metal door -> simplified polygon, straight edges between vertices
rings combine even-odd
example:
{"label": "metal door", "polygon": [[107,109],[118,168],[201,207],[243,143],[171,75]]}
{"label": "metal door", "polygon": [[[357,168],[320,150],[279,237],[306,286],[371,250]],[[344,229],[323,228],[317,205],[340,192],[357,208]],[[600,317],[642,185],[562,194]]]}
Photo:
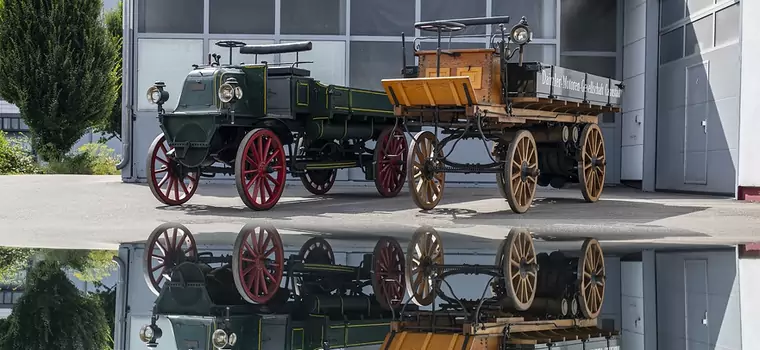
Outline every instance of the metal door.
{"label": "metal door", "polygon": [[707,260],[685,260],[684,272],[685,310],[685,346],[686,350],[708,350],[710,347],[708,315],[708,297]]}
{"label": "metal door", "polygon": [[707,133],[709,89],[709,62],[702,62],[697,64],[686,67],[686,95],[684,147],[683,159],[684,163],[684,184],[707,184]]}

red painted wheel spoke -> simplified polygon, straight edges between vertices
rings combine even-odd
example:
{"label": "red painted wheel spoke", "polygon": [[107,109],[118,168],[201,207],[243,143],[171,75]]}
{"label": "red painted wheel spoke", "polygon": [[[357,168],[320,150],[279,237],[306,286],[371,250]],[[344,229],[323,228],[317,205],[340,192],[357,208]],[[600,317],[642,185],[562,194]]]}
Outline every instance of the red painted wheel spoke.
{"label": "red painted wheel spoke", "polygon": [[255,148],[254,149],[254,153],[256,154],[257,160],[259,162],[264,160],[265,158],[262,142],[263,137],[258,137],[256,140]]}
{"label": "red painted wheel spoke", "polygon": [[157,285],[162,281],[164,277],[163,272],[161,275],[160,273],[158,277],[157,277],[155,281]]}
{"label": "red painted wheel spoke", "polygon": [[257,274],[259,277],[260,284],[261,290],[262,291],[264,295],[268,294],[268,290],[265,278],[263,271],[262,271]]}
{"label": "red painted wheel spoke", "polygon": [[259,180],[260,176],[258,173],[258,170],[252,170],[251,172],[255,173],[254,174],[250,181],[246,183],[245,187],[246,189],[246,191],[250,192],[251,187],[258,181],[255,180]]}
{"label": "red painted wheel spoke", "polygon": [[258,253],[255,248],[250,245],[246,240],[245,242],[244,240],[243,245],[248,253],[249,252],[252,255],[254,259],[258,259]]}
{"label": "red painted wheel spoke", "polygon": [[265,164],[268,164],[271,160],[272,159],[268,156],[271,149],[270,149],[272,145],[272,140],[271,138],[267,138],[266,144],[261,149],[262,159],[264,159]]}
{"label": "red painted wheel spoke", "polygon": [[[276,185],[278,184],[278,181],[273,177],[269,174],[268,173],[266,174],[265,175],[269,181],[270,181]],[[312,182],[313,184],[313,181]]]}
{"label": "red painted wheel spoke", "polygon": [[263,252],[263,245],[265,241],[264,238],[265,233],[266,235],[266,231],[262,229],[261,230],[257,237],[256,244],[257,253],[259,253]]}
{"label": "red painted wheel spoke", "polygon": [[[263,186],[265,187],[267,194],[268,197],[271,197],[274,191],[273,190],[268,181],[265,180],[261,182],[263,182]],[[264,200],[263,195],[262,197],[262,203]]]}
{"label": "red painted wheel spoke", "polygon": [[271,282],[275,280],[275,278],[268,269],[264,269],[263,271],[267,278],[269,278],[270,283]]}
{"label": "red painted wheel spoke", "polygon": [[184,181],[184,178],[183,181],[179,181],[179,183],[181,186],[183,190],[183,196],[189,193],[189,190]]}
{"label": "red painted wheel spoke", "polygon": [[168,171],[168,167],[167,166],[163,166],[158,169],[154,169],[154,174],[156,174],[166,172]]}
{"label": "red painted wheel spoke", "polygon": [[162,263],[165,259],[165,257],[164,256],[160,256],[153,254],[151,254],[151,255],[153,259],[157,259],[161,261]]}
{"label": "red painted wheel spoke", "polygon": [[162,269],[165,265],[166,264],[162,262],[151,269],[151,272],[154,272],[158,270],[158,269]]}
{"label": "red painted wheel spoke", "polygon": [[274,165],[270,167],[273,169],[273,172],[279,172],[283,170],[284,168],[284,166],[282,165]]}
{"label": "red painted wheel spoke", "polygon": [[[260,203],[258,204],[262,204],[266,202],[265,199],[265,193],[266,189],[264,187],[264,183],[266,183],[266,179],[262,179],[259,181],[258,188]],[[254,197],[254,201],[256,199],[255,195]]]}
{"label": "red painted wheel spoke", "polygon": [[275,252],[276,247],[273,246],[273,247],[268,250],[263,254],[262,253],[262,258],[268,258],[271,254]]}
{"label": "red painted wheel spoke", "polygon": [[271,162],[275,160],[276,156],[277,158],[280,154],[280,150],[278,149],[274,149],[267,159],[265,163],[268,164],[273,163]]}

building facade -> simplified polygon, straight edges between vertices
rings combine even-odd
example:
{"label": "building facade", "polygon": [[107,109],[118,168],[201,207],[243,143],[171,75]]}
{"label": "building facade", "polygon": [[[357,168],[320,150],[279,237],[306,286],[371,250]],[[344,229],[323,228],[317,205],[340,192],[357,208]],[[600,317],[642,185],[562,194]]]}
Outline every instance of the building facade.
{"label": "building facade", "polygon": [[[229,60],[228,51],[213,44],[220,40],[238,40],[250,44],[279,43],[307,40],[314,42],[313,50],[298,55],[315,78],[328,83],[381,90],[380,79],[400,76],[402,54],[400,32],[407,34],[407,61],[412,61],[411,46],[419,40],[421,49],[433,48],[435,44],[412,26],[415,21],[438,19],[510,15],[514,22],[524,15],[534,30],[534,40],[526,47],[526,60],[537,60],[625,81],[623,113],[602,115],[600,119],[608,155],[608,173],[605,180],[610,184],[631,183],[646,190],[685,191],[744,196],[748,191],[739,188],[760,186],[760,172],[754,172],[751,154],[739,155],[739,145],[751,150],[755,138],[740,138],[740,134],[751,133],[753,101],[740,101],[741,92],[753,89],[755,82],[740,78],[754,69],[740,59],[752,39],[742,38],[743,15],[749,10],[738,0],[477,0],[323,0],[318,2],[306,0],[167,0],[153,1],[131,0],[125,1],[125,117],[129,122],[125,131],[123,181],[145,181],[147,147],[160,132],[153,107],[144,99],[145,91],[157,80],[165,81],[172,96],[165,107],[171,111],[176,105],[181,84],[191,65],[206,62],[211,51],[222,55],[222,62]],[[498,28],[468,28],[464,34],[484,34],[485,38],[457,37],[446,40],[445,47],[460,48],[488,47],[488,36]],[[459,160],[485,161],[488,156],[481,141],[462,141],[451,156]],[[450,174],[449,182],[494,183],[493,175]],[[364,180],[360,169],[343,170],[338,180]],[[292,53],[257,58],[272,63],[295,61]],[[253,63],[255,57],[234,53],[231,61]],[[174,15],[182,7],[182,16]]]}

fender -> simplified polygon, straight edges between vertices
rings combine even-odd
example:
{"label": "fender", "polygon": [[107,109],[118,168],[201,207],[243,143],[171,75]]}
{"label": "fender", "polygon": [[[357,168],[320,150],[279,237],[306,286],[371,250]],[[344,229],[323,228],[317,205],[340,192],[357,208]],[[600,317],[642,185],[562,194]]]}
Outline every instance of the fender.
{"label": "fender", "polygon": [[263,117],[258,120],[253,126],[253,128],[264,128],[271,129],[280,139],[283,144],[289,144],[294,142],[294,138],[292,134],[292,131],[288,125],[281,119],[276,118],[272,117]]}

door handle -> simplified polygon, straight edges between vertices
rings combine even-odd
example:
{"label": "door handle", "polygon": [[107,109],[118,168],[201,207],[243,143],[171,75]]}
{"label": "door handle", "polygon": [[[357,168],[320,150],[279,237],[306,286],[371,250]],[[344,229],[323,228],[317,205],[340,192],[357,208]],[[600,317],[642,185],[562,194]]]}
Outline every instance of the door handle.
{"label": "door handle", "polygon": [[704,133],[707,134],[707,121],[705,120],[704,119],[701,123],[701,125],[703,128]]}
{"label": "door handle", "polygon": [[707,311],[705,311],[704,314],[704,316],[702,320],[702,324],[706,326],[708,323],[707,315]]}

